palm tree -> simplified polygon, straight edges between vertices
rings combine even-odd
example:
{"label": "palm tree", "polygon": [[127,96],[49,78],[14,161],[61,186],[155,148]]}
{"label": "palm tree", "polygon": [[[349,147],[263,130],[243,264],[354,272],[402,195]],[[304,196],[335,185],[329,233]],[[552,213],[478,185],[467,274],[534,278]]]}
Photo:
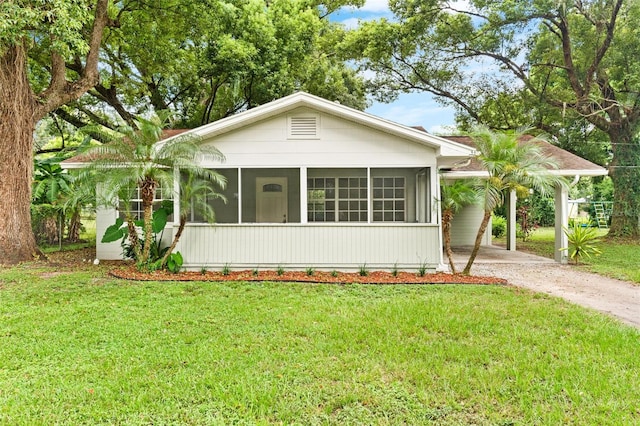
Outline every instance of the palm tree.
{"label": "palm tree", "polygon": [[471,255],[462,273],[468,275],[480,248],[481,242],[491,217],[493,210],[504,203],[504,194],[515,190],[517,197],[526,197],[529,193],[529,189],[533,189],[545,195],[553,191],[554,186],[565,182],[559,177],[551,174],[550,170],[558,167],[554,159],[545,155],[535,139],[524,142],[519,141],[526,131],[510,133],[495,133],[486,128],[480,128],[472,135],[477,148],[480,152],[477,159],[489,175],[482,182],[482,186],[478,189],[482,197],[484,212],[482,221],[478,230]]}
{"label": "palm tree", "polygon": [[[220,187],[225,187],[226,179],[214,170],[206,169],[200,166],[201,161],[206,160],[222,161],[224,157],[217,149],[212,146],[202,144],[199,138],[191,135],[180,135],[163,141],[163,128],[168,121],[168,115],[163,114],[149,119],[139,119],[135,121],[135,127],[126,126],[121,128],[114,134],[95,128],[91,130],[102,134],[107,143],[90,149],[87,154],[93,161],[88,171],[97,176],[102,196],[98,203],[109,206],[114,200],[119,199],[123,207],[128,230],[128,236],[137,262],[140,267],[148,266],[150,259],[150,252],[153,239],[152,224],[153,207],[156,190],[161,187],[166,191],[174,188],[174,171],[181,171],[213,183]],[[143,215],[142,250],[134,219],[129,207],[131,196],[139,188]]]}
{"label": "palm tree", "polygon": [[441,187],[441,196],[442,228],[445,252],[448,258],[450,268],[452,273],[457,273],[453,259],[453,253],[451,247],[451,238],[450,231],[453,218],[462,208],[468,205],[477,203],[480,199],[479,194],[474,183],[468,180],[456,180],[452,182],[447,182],[443,180]]}
{"label": "palm tree", "polygon": [[215,212],[210,203],[211,200],[217,199],[221,199],[226,202],[226,198],[221,194],[217,192],[210,182],[198,178],[191,172],[184,173],[180,182],[179,225],[170,247],[165,253],[161,261],[160,267],[163,268],[167,263],[169,257],[175,248],[184,230],[191,209],[200,213],[208,223],[215,221]]}

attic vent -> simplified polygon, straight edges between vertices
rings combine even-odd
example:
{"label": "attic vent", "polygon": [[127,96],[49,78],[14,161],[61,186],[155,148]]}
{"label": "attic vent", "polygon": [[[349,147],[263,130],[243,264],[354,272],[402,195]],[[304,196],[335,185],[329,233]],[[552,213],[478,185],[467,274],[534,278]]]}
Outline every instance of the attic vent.
{"label": "attic vent", "polygon": [[305,139],[316,138],[319,136],[318,116],[308,115],[303,116],[291,116],[289,122],[289,137],[294,138],[301,138]]}

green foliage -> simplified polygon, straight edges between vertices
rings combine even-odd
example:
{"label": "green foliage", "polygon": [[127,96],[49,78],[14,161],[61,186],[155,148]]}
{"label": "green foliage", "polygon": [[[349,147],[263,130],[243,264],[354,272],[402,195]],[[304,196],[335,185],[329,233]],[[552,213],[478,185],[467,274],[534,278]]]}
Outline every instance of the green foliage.
{"label": "green foliage", "polygon": [[424,277],[426,274],[428,270],[428,268],[426,262],[424,262],[420,264],[417,271],[417,275],[420,277]]}
{"label": "green foliage", "polygon": [[178,251],[179,252],[172,253],[168,256],[166,264],[166,267],[169,272],[176,273],[180,272],[181,269],[183,264],[183,258],[180,252]]}
{"label": "green foliage", "polygon": [[358,271],[359,275],[364,277],[369,275],[369,272],[366,266],[366,263],[363,264],[358,267]]}
{"label": "green foliage", "polygon": [[589,258],[593,255],[596,256],[602,253],[600,249],[596,245],[599,241],[599,237],[594,228],[575,226],[570,229],[564,228],[564,231],[567,236],[569,245],[569,247],[558,249],[562,251],[568,251],[569,258],[574,260],[577,265],[582,258]]}
{"label": "green foliage", "polygon": [[555,225],[555,207],[554,198],[549,196],[544,197],[535,192],[526,199],[522,200],[518,200],[519,206],[528,206],[528,210],[527,212],[529,221],[536,225],[546,227]]}
{"label": "green foliage", "polygon": [[[327,3],[288,1],[266,3],[254,0],[233,2],[218,0],[207,1],[182,0],[178,8],[172,0],[158,0],[151,3],[139,2],[126,5],[127,11],[119,14],[119,25],[105,41],[108,54],[102,55],[103,69],[101,86],[114,96],[96,96],[92,99],[81,99],[81,108],[108,122],[114,121],[112,117],[104,113],[105,105],[115,108],[122,118],[130,123],[136,115],[155,110],[171,109],[180,120],[179,127],[191,128],[217,120],[281,97],[302,90],[360,109],[367,107],[362,79],[355,69],[345,62],[337,47],[344,34],[342,27],[324,17],[327,12],[352,1],[338,0]],[[130,69],[136,69],[136,78],[131,77]],[[61,116],[75,115],[70,112]],[[91,119],[90,115],[81,118]]]}
{"label": "green foliage", "polygon": [[306,274],[309,276],[313,276],[315,272],[315,269],[312,267],[307,267],[305,270]]}
{"label": "green foliage", "polygon": [[507,222],[505,217],[494,215],[492,217],[492,236],[496,238],[500,238],[506,235]]}
{"label": "green foliage", "polygon": [[397,264],[398,263],[394,263],[394,264],[391,270],[391,274],[394,278],[395,277],[397,276],[399,272]]}
{"label": "green foliage", "polygon": [[227,276],[230,274],[231,270],[231,268],[229,264],[225,264],[222,269],[221,272],[221,273],[223,276]]}
{"label": "green foliage", "polygon": [[278,276],[282,276],[285,272],[285,270],[283,266],[279,265],[278,266],[276,269],[276,272]]}
{"label": "green foliage", "polygon": [[338,277],[339,273],[337,270],[332,270],[331,272],[331,276],[335,278],[336,277]]}

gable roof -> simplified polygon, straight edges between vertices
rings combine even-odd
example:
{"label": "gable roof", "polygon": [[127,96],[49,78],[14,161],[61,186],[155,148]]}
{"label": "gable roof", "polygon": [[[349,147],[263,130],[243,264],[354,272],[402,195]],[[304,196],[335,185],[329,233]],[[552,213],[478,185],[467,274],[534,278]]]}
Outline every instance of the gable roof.
{"label": "gable roof", "polygon": [[[544,154],[554,158],[558,164],[558,169],[551,169],[550,173],[561,176],[603,176],[608,174],[608,170],[600,166],[570,152],[554,145],[548,142],[530,135],[526,135],[520,138],[519,143],[534,143],[540,146]],[[487,175],[482,166],[475,158],[466,165],[453,168],[445,174],[450,177],[481,177]],[[476,146],[472,138],[468,136],[445,136],[444,138],[475,148]]]}
{"label": "gable roof", "polygon": [[468,158],[477,154],[475,149],[467,145],[430,134],[424,131],[375,116],[365,112],[304,92],[297,92],[290,95],[242,112],[188,131],[203,138],[211,138],[268,118],[302,107],[310,108],[318,112],[325,113],[420,144],[437,150],[436,156]]}

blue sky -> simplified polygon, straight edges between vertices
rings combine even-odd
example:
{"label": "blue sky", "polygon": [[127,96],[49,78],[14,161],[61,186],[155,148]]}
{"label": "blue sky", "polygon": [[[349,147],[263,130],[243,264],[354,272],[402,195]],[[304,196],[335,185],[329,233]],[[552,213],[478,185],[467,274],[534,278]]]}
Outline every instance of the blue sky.
{"label": "blue sky", "polygon": [[[454,108],[444,107],[437,103],[429,93],[422,93],[401,94],[396,101],[386,104],[375,102],[366,111],[370,113],[402,124],[413,126],[421,125],[430,133],[447,133],[447,128],[454,127]],[[368,0],[361,9],[345,8],[332,16],[332,20],[343,23],[347,28],[355,28],[360,20],[378,19],[384,17],[391,18],[387,0]],[[465,1],[455,2],[464,6]]]}

